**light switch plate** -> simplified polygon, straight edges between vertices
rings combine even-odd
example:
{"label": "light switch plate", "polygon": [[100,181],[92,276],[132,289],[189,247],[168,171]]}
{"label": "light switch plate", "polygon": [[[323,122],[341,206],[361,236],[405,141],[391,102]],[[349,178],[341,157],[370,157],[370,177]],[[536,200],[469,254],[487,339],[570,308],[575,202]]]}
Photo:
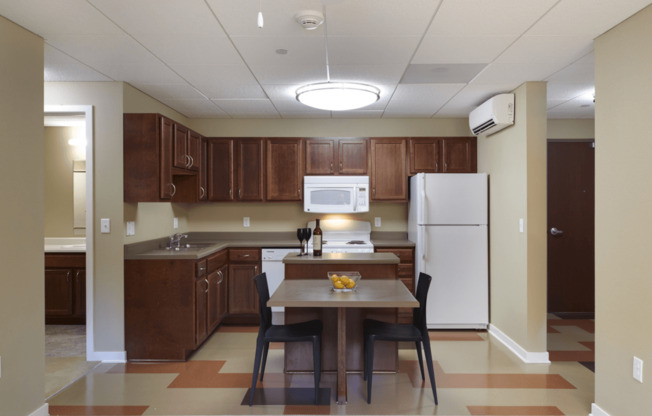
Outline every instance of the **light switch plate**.
{"label": "light switch plate", "polygon": [[108,218],[103,218],[101,219],[101,223],[100,232],[103,233],[110,233],[110,219]]}
{"label": "light switch plate", "polygon": [[633,378],[638,381],[638,382],[643,383],[643,360],[635,356],[633,358]]}
{"label": "light switch plate", "polygon": [[519,229],[520,233],[523,233],[524,231],[524,220],[525,219],[521,218],[519,220]]}
{"label": "light switch plate", "polygon": [[381,227],[382,222],[381,221],[381,217],[375,217],[375,227]]}
{"label": "light switch plate", "polygon": [[250,227],[250,217],[243,217],[243,227]]}
{"label": "light switch plate", "polygon": [[135,234],[135,222],[133,221],[128,221],[126,224],[126,235],[129,236],[134,236]]}
{"label": "light switch plate", "polygon": [[178,229],[179,227],[178,217],[174,217],[173,220],[173,227],[174,229]]}

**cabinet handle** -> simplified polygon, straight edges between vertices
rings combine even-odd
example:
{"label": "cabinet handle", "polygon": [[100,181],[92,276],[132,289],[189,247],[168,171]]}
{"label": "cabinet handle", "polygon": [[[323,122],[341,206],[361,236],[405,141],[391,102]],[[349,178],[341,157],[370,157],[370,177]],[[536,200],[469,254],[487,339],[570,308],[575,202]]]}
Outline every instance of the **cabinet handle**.
{"label": "cabinet handle", "polygon": [[206,288],[205,293],[208,293],[209,291],[209,283],[207,278],[204,279],[204,280],[206,284]]}
{"label": "cabinet handle", "polygon": [[241,199],[241,188],[239,188],[238,191],[238,199]]}
{"label": "cabinet handle", "polygon": [[255,274],[258,274],[257,264],[256,266],[255,264],[254,268]]}
{"label": "cabinet handle", "polygon": [[375,187],[374,187],[372,191],[373,193],[373,197],[375,197],[376,192]]}
{"label": "cabinet handle", "polygon": [[193,157],[189,155],[188,158],[189,156],[190,162],[189,167],[193,167],[194,165],[194,159]]}
{"label": "cabinet handle", "polygon": [[342,165],[342,162],[339,162],[339,171],[341,174],[343,169]]}
{"label": "cabinet handle", "polygon": [[436,160],[436,166],[435,171],[438,172],[439,171],[438,167],[438,163]]}
{"label": "cabinet handle", "polygon": [[71,272],[69,271],[67,271],[66,275],[66,279],[67,283],[70,283],[71,281]]}
{"label": "cabinet handle", "polygon": [[330,172],[333,173],[333,163],[331,160],[330,165]]}
{"label": "cabinet handle", "polygon": [[219,274],[220,278],[217,283],[219,285],[223,282],[224,278],[224,273],[223,275],[222,271],[218,271],[218,276]]}
{"label": "cabinet handle", "polygon": [[245,258],[250,256],[250,254],[242,254],[238,256]]}
{"label": "cabinet handle", "polygon": [[185,155],[186,160],[185,167],[188,168],[191,166],[191,159],[190,155],[185,154],[187,155]]}
{"label": "cabinet handle", "polygon": [[229,192],[229,198],[232,198],[232,190],[230,187]]}
{"label": "cabinet handle", "polygon": [[448,171],[448,166],[447,162],[445,162],[445,166],[444,167],[445,171]]}
{"label": "cabinet handle", "polygon": [[300,199],[301,195],[301,189],[299,188],[297,192],[298,192],[298,196]]}
{"label": "cabinet handle", "polygon": [[170,183],[171,187],[172,187],[172,191],[171,196],[172,198],[176,193],[176,186],[172,183]]}
{"label": "cabinet handle", "polygon": [[206,193],[205,194],[205,190],[203,186],[200,186],[200,199],[203,199],[204,198]]}

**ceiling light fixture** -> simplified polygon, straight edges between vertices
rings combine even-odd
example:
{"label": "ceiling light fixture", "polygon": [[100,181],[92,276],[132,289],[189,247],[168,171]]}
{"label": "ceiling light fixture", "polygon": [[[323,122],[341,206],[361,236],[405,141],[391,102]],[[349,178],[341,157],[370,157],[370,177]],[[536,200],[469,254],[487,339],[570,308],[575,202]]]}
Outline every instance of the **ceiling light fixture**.
{"label": "ceiling light fixture", "polygon": [[380,91],[377,87],[363,83],[351,82],[331,82],[330,78],[328,48],[327,33],[327,28],[323,14],[315,11],[303,11],[295,16],[296,21],[308,30],[313,30],[318,26],[324,22],[324,34],[326,57],[326,82],[322,82],[305,85],[299,88],[295,92],[297,101],[305,105],[322,110],[335,111],[341,111],[357,109],[367,106],[374,103],[380,99]]}
{"label": "ceiling light fixture", "polygon": [[262,11],[262,0],[259,0],[259,11],[257,17],[257,24],[258,28],[263,28],[264,23]]}

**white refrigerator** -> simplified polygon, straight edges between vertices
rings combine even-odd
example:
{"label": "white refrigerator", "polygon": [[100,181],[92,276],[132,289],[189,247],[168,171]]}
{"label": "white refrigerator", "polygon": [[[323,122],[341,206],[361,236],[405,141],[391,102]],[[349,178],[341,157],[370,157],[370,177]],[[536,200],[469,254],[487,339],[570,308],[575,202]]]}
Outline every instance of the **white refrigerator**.
{"label": "white refrigerator", "polygon": [[420,173],[410,179],[410,196],[408,226],[408,239],[416,244],[415,257],[416,276],[423,272],[433,276],[428,295],[426,314],[427,328],[452,329],[456,328],[477,329],[487,328],[489,322],[488,251],[488,174],[428,174]]}

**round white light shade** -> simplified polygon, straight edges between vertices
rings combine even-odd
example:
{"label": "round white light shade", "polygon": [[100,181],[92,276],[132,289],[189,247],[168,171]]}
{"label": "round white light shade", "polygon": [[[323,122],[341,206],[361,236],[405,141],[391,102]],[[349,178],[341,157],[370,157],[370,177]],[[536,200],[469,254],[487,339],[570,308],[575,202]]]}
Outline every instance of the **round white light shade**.
{"label": "round white light shade", "polygon": [[370,85],[358,83],[337,83],[325,82],[306,85],[301,87],[296,90],[296,99],[303,104],[314,108],[331,111],[343,111],[361,108],[372,104],[378,100],[380,96],[380,92],[378,88]]}

